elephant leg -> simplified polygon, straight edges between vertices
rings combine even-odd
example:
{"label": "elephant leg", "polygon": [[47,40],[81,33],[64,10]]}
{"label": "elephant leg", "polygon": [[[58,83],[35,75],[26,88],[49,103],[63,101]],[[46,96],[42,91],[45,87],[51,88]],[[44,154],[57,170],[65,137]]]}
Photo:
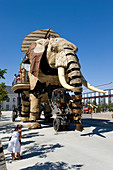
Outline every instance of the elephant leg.
{"label": "elephant leg", "polygon": [[54,121],[50,118],[52,117],[51,111],[52,111],[50,106],[49,103],[45,103],[44,107],[45,105],[44,114],[45,118],[44,122],[48,123]]}
{"label": "elephant leg", "polygon": [[36,98],[33,94],[30,94],[30,119],[28,120],[34,121],[38,120],[40,117],[40,103],[41,105],[40,99]]}
{"label": "elephant leg", "polygon": [[44,122],[48,123],[52,121],[51,116],[52,118],[51,111],[52,111],[50,106],[49,103],[48,97],[48,93],[46,91],[46,93],[41,95],[41,103],[44,103],[44,114],[45,118]]}
{"label": "elephant leg", "polygon": [[27,91],[23,91],[22,95],[21,93],[22,97],[22,106],[21,117],[21,121],[23,121],[24,122],[29,120],[30,106],[29,96],[29,92]]}
{"label": "elephant leg", "polygon": [[32,122],[27,125],[28,129],[37,129],[41,128],[41,126],[39,122],[36,122],[36,120],[40,118],[40,99],[38,99],[32,94],[30,94],[30,116],[29,120]]}

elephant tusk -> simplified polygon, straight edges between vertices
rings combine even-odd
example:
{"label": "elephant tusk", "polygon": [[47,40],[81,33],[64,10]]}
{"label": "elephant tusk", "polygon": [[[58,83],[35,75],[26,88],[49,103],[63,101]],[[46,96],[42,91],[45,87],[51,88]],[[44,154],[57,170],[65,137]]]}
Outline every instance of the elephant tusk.
{"label": "elephant tusk", "polygon": [[82,83],[85,87],[93,91],[101,93],[106,93],[106,91],[101,90],[89,84],[83,76],[81,72],[81,77]]}
{"label": "elephant tusk", "polygon": [[75,91],[76,88],[72,86],[71,86],[68,84],[67,83],[65,77],[65,69],[62,67],[58,67],[58,74],[59,80],[62,86],[67,89],[73,91]]}

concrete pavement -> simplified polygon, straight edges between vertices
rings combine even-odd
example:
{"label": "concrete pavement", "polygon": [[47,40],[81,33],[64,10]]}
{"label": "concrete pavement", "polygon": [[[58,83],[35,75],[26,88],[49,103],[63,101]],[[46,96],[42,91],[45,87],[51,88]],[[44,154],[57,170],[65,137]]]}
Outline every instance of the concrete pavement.
{"label": "concrete pavement", "polygon": [[[12,161],[11,154],[7,152],[7,146],[9,141],[8,140],[16,124],[20,123],[19,119],[14,123],[11,122],[11,112],[3,112],[2,119],[0,122],[0,135],[4,149],[5,157],[7,165],[8,170],[47,170],[51,170],[55,169],[60,170],[68,169],[83,170],[112,170],[113,166],[113,151],[112,147],[113,143],[113,123],[111,117],[111,113],[107,113],[107,117],[103,115],[94,117],[93,114],[94,119],[90,119],[90,115],[83,115],[83,119],[82,119],[84,127],[84,131],[82,132],[75,131],[75,126],[71,125],[71,131],[60,132],[56,133],[53,128],[51,124],[44,124],[42,121],[42,128],[40,129],[28,130],[26,127],[27,123],[22,123],[24,127],[22,131],[22,149],[23,159],[21,160]],[[104,117],[101,119],[102,116]]]}

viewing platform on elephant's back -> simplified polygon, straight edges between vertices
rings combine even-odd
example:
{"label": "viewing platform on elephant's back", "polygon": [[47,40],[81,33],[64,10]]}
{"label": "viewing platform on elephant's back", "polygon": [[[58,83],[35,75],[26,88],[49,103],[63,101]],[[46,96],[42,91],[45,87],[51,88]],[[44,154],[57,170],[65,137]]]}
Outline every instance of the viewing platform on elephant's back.
{"label": "viewing platform on elephant's back", "polygon": [[16,93],[22,93],[22,91],[28,91],[30,88],[30,84],[28,75],[29,69],[29,64],[20,63],[20,69],[18,75],[15,74],[14,77],[12,84],[12,91]]}
{"label": "viewing platform on elephant's back", "polygon": [[17,83],[12,86],[12,90],[16,93],[21,93],[23,91],[29,90],[30,89],[30,85],[29,82],[25,82],[27,83]]}

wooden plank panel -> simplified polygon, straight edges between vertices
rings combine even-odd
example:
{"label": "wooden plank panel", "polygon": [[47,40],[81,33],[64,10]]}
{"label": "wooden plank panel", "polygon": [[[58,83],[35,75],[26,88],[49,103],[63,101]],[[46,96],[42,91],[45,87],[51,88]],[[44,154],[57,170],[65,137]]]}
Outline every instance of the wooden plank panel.
{"label": "wooden plank panel", "polygon": [[21,51],[26,52],[27,51],[27,47],[28,49],[29,47],[34,41],[45,38],[46,34],[48,33],[53,36],[60,37],[60,35],[52,30],[53,29],[46,29],[44,30],[37,30],[33,32],[32,32],[26,36],[25,37],[22,43],[21,50]]}
{"label": "wooden plank panel", "polygon": [[47,33],[48,31],[52,33],[57,33],[57,34],[59,33],[55,32],[51,29],[47,29],[43,30],[37,30],[30,33],[38,33],[36,32],[41,33]]}
{"label": "wooden plank panel", "polygon": [[29,48],[29,45],[22,45],[22,48]]}
{"label": "wooden plank panel", "polygon": [[31,40],[29,41],[39,39],[43,39],[45,37],[41,36],[40,37],[38,36],[32,36],[34,37],[30,36],[23,39],[25,40],[22,41]]}
{"label": "wooden plank panel", "polygon": [[[45,37],[46,34],[36,33],[37,34],[30,33],[30,34],[25,37],[39,37],[40,36]],[[57,37],[61,37],[58,35],[60,34],[50,33],[50,35],[53,35]]]}
{"label": "wooden plank panel", "polygon": [[41,33],[36,33],[34,34],[32,33],[26,36],[29,36],[27,37],[32,36],[45,36],[47,34]]}
{"label": "wooden plank panel", "polygon": [[24,41],[22,45],[29,45],[33,43],[34,42],[36,41],[26,41],[25,43]]}

